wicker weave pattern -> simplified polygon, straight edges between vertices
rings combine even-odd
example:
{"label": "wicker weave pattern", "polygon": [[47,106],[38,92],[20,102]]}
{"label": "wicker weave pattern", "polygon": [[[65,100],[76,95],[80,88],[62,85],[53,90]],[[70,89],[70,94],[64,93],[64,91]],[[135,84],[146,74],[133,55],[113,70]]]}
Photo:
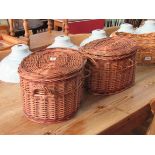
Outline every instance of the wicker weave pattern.
{"label": "wicker weave pattern", "polygon": [[[79,70],[83,67],[83,61],[82,57],[76,50],[62,49],[56,49],[52,50],[48,49],[43,52],[40,52],[32,54],[28,57],[27,56],[27,61],[23,61],[21,64],[21,68],[25,68],[22,71],[22,75],[27,76],[27,78],[35,80],[39,78],[40,80],[46,78],[46,81],[49,77],[51,81],[52,79],[50,78],[56,78],[60,76],[64,76],[73,72],[75,72]],[[34,62],[33,64],[27,62]],[[35,79],[33,78],[37,76],[37,78]],[[31,74],[31,76],[28,75]]]}
{"label": "wicker weave pattern", "polygon": [[[104,39],[98,40],[86,45],[83,49],[81,49],[82,53],[92,62],[88,62],[87,64],[89,71],[90,69],[91,75],[88,79],[88,90],[95,94],[102,94],[107,95],[114,94],[130,87],[134,84],[135,78],[135,62],[136,48],[134,42],[126,38],[114,37],[115,38],[108,39]],[[95,45],[102,44],[103,42],[103,46],[110,46],[108,47],[103,47],[103,56],[102,54],[102,50],[97,51],[99,50],[98,49],[93,47]],[[118,48],[114,46],[113,50],[111,44],[108,44],[109,40],[115,45],[118,45],[117,41],[119,44]],[[107,50],[108,48],[107,53],[106,52],[106,48]],[[122,48],[121,46],[122,43]]]}
{"label": "wicker weave pattern", "polygon": [[111,57],[111,55],[114,59],[114,56],[119,56],[128,54],[132,52],[135,48],[134,49],[135,43],[134,44],[133,40],[130,40],[126,37],[114,37],[112,38],[100,39],[96,41],[91,42],[90,44],[86,44],[84,48],[85,49],[85,53],[90,54],[88,55],[93,55],[93,57],[95,56],[99,56],[98,59],[101,55],[102,56],[102,60],[104,55],[104,57],[108,56],[106,57]]}
{"label": "wicker weave pattern", "polygon": [[136,58],[137,63],[140,64],[155,64],[155,33],[141,34],[132,34],[120,32],[115,32],[117,33],[113,33],[112,36],[119,36],[123,37],[125,36],[130,38],[136,42],[138,47]]}
{"label": "wicker weave pattern", "polygon": [[[19,70],[21,81],[21,85],[23,96],[23,101],[24,105],[23,106],[25,115],[30,119],[37,122],[41,122],[41,123],[62,121],[68,119],[73,115],[74,115],[80,105],[83,89],[84,65],[84,60],[80,54],[76,51],[69,49],[52,49],[34,53],[25,59],[20,66]],[[50,59],[52,55],[59,56],[55,63],[51,64]],[[50,68],[52,64],[52,69]],[[64,58],[64,54],[66,55]]]}

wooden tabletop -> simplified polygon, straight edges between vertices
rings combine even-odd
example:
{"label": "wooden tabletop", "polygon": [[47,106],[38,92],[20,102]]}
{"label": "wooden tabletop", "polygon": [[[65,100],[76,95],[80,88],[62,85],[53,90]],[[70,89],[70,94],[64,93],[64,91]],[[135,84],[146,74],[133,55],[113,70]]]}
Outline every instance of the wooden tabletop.
{"label": "wooden tabletop", "polygon": [[88,94],[85,95],[85,99],[82,103],[80,108],[76,115],[70,120],[61,123],[51,124],[40,124],[34,123],[28,120],[24,115],[22,109],[22,101],[20,92],[20,88],[18,84],[12,84],[0,82],[0,134],[121,134],[133,129],[149,117],[151,113],[149,103],[155,96],[155,66],[142,67],[138,66],[136,73],[136,84],[131,88],[123,92],[113,95],[105,97],[103,96],[95,96]]}
{"label": "wooden tabletop", "polygon": [[52,33],[46,32],[38,33],[30,36],[30,48],[33,49],[47,45],[49,45],[53,42],[55,37],[59,35],[61,35],[64,33],[61,31],[52,31]]}

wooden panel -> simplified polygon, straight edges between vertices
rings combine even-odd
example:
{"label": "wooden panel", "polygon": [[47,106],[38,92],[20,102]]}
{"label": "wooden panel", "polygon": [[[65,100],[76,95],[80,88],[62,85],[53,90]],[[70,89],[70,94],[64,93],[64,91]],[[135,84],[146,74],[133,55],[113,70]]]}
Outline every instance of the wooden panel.
{"label": "wooden panel", "polygon": [[22,101],[19,86],[18,84],[0,83],[0,115],[1,113],[0,122],[0,134],[120,134],[127,133],[141,124],[145,120],[148,118],[151,113],[149,105],[150,100],[155,97],[155,81],[154,83],[155,75],[155,67],[148,66],[150,67],[138,67],[136,74],[136,82],[135,86],[125,91],[118,94],[105,97],[103,96],[95,96],[85,93],[85,96],[80,108],[76,115],[72,119],[65,122],[53,124],[40,124],[34,123],[28,120],[25,117],[22,111]]}
{"label": "wooden panel", "polygon": [[61,20],[62,21],[56,20],[54,20],[54,30],[56,30],[57,32],[58,28],[59,27],[63,28],[63,21]]}
{"label": "wooden panel", "polygon": [[130,115],[116,124],[115,124],[101,133],[99,134],[116,134],[118,135],[131,134],[131,131],[139,126],[140,126],[147,120],[151,117],[152,117],[152,114],[150,112],[150,108],[149,104],[134,113]]}
{"label": "wooden panel", "polygon": [[154,117],[149,128],[147,132],[147,135],[155,135],[155,117]]}

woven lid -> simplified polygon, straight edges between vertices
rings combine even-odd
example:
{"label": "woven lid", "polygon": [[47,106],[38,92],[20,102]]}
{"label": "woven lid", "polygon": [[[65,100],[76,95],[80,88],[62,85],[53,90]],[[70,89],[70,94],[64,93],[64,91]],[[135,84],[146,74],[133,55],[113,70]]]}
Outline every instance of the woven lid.
{"label": "woven lid", "polygon": [[49,78],[63,77],[64,76],[75,72],[79,70],[83,67],[84,63],[84,59],[80,53],[79,53],[75,50],[64,48],[54,48],[52,49],[46,49],[42,51],[38,52],[36,52],[32,54],[22,61],[21,66],[20,64],[19,70],[20,76],[26,77],[29,79],[40,78],[45,80]]}
{"label": "woven lid", "polygon": [[127,37],[122,37],[117,36],[113,37],[107,38],[96,40],[85,45],[81,50],[88,54],[102,56],[109,57],[114,56],[118,56],[130,54],[130,53],[135,52],[136,46],[135,42]]}

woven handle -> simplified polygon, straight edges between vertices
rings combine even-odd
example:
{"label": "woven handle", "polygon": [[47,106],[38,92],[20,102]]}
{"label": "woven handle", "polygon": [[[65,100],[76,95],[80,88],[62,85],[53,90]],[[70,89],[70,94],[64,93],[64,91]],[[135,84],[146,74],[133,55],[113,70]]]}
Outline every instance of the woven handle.
{"label": "woven handle", "polygon": [[129,59],[129,60],[131,64],[132,65],[128,65],[127,68],[133,67],[135,64],[133,60]]}
{"label": "woven handle", "polygon": [[75,91],[80,88],[83,83],[83,80],[88,77],[89,77],[91,73],[90,70],[86,69],[85,70],[86,73],[81,80],[80,85],[79,83],[78,87],[74,88],[76,89],[71,90],[68,92],[64,94],[64,92],[60,92],[53,90],[48,89],[47,87],[43,87],[45,88],[43,90],[39,89],[34,89],[33,92],[33,96],[41,96],[39,97],[51,94],[62,94],[66,95],[70,93],[71,92]]}
{"label": "woven handle", "polygon": [[92,57],[87,55],[87,59],[97,68],[99,68],[98,64],[97,63],[93,57],[92,59]]}
{"label": "woven handle", "polygon": [[90,55],[86,54],[84,50],[82,48],[81,51],[78,53],[80,53],[88,60],[95,66],[96,66],[97,69],[99,67],[97,63],[94,58],[93,59]]}
{"label": "woven handle", "polygon": [[[124,68],[120,68],[119,70],[124,71],[128,69],[129,68],[133,67],[135,64],[133,60],[129,59],[130,65],[129,65]],[[117,65],[113,65],[116,67],[117,69]]]}
{"label": "woven handle", "polygon": [[63,92],[65,91],[60,92],[60,91],[53,90],[46,88],[45,90],[35,89],[33,92],[33,96],[36,97],[41,97],[49,96],[52,94],[56,95],[54,94],[62,95],[66,95],[70,93],[72,93],[79,89],[83,83],[83,79],[78,86],[74,89],[70,90],[66,93]]}
{"label": "woven handle", "polygon": [[86,73],[84,77],[84,79],[89,77],[91,73],[91,71],[87,69],[85,69],[85,73]]}

